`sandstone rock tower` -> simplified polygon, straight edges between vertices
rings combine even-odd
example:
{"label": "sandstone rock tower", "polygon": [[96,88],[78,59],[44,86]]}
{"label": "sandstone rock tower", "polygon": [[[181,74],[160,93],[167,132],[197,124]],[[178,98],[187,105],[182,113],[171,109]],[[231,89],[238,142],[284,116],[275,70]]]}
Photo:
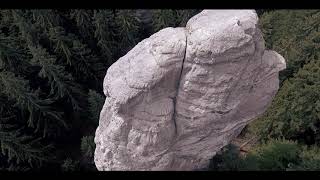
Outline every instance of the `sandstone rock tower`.
{"label": "sandstone rock tower", "polygon": [[100,119],[95,138],[96,147],[95,156],[95,164],[99,170],[191,170],[206,167],[211,157],[240,133],[244,126],[256,117],[264,112],[278,90],[278,72],[286,68],[284,57],[273,51],[265,49],[264,42],[261,32],[257,26],[258,18],[255,10],[205,10],[189,20],[185,28],[165,28],[139,43],[132,50],[122,57],[109,68],[104,80],[104,93],[106,97],[105,103],[100,115]]}

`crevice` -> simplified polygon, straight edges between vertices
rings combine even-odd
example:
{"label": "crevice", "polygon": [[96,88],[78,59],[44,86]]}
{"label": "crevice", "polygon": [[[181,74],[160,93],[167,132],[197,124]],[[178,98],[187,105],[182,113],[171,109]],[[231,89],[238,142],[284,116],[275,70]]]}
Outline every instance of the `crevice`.
{"label": "crevice", "polygon": [[174,109],[173,114],[173,119],[175,130],[175,135],[179,134],[178,133],[178,130],[176,120],[177,113],[176,112],[176,103],[179,92],[181,79],[183,71],[185,59],[186,58],[187,46],[188,45],[187,40],[187,34],[185,29],[185,45],[184,56],[182,60],[179,76],[176,87],[176,93],[174,97],[172,98],[174,106],[173,105]]}

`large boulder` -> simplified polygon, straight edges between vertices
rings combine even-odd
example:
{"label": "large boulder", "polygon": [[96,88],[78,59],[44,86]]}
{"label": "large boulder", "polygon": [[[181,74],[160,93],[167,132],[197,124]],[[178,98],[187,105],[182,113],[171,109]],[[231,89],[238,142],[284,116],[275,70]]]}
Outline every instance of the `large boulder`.
{"label": "large boulder", "polygon": [[189,20],[185,28],[165,28],[140,43],[108,69],[104,82],[104,92],[106,96],[106,100],[100,115],[100,119],[95,138],[96,148],[94,160],[98,170],[192,170],[206,167],[211,157],[240,133],[244,126],[265,111],[279,88],[278,72],[285,68],[285,61],[282,56],[273,51],[265,50],[263,37],[257,25],[258,18],[254,10],[205,10]]}

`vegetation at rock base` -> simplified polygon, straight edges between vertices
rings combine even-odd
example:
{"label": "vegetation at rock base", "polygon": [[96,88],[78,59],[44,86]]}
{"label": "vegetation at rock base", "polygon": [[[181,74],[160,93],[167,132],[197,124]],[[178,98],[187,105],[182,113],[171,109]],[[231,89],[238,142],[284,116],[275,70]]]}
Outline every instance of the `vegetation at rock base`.
{"label": "vegetation at rock base", "polygon": [[[57,10],[53,9],[33,10],[0,9],[0,16],[0,170],[23,171],[49,169],[59,171],[91,171],[96,169],[93,160],[95,145],[93,141],[95,130],[98,124],[99,114],[104,102],[102,87],[103,78],[109,66],[126,53],[139,42],[162,28],[184,26],[190,17],[196,14],[201,10],[123,10],[111,9],[101,10],[85,9]],[[267,49],[272,49],[284,56],[287,62],[287,69],[280,73],[280,89],[267,111],[247,127],[247,131],[261,140],[244,156],[240,155],[240,151],[236,146],[230,145],[212,159],[209,170],[320,170],[319,142],[320,144],[320,117],[320,34],[319,30],[320,10],[257,10]]]}
{"label": "vegetation at rock base", "polygon": [[282,139],[276,140],[271,140],[266,143],[263,143],[258,146],[254,148],[245,156],[241,156],[239,148],[236,146],[231,144],[225,147],[219,154],[212,158],[209,166],[209,170],[214,171],[281,171],[315,171],[320,170],[320,153],[319,155],[320,148],[315,146],[308,147],[304,145],[299,144],[295,142]]}
{"label": "vegetation at rock base", "polygon": [[262,15],[260,23],[264,33],[264,37],[268,48],[274,49],[284,56],[287,62],[287,69],[280,73],[281,85],[278,93],[266,113],[251,124],[250,129],[261,137],[262,140],[267,140],[271,138],[284,138],[290,140],[294,140],[308,145],[319,144],[320,102],[320,61],[319,57],[320,49],[320,32],[319,30],[320,10],[278,10],[266,13]]}
{"label": "vegetation at rock base", "polygon": [[280,89],[267,111],[260,117],[247,126],[247,133],[260,139],[253,149],[249,151],[245,157],[241,157],[238,149],[234,146],[230,146],[222,155],[214,157],[211,166],[211,170],[279,170],[283,171],[294,170],[319,170],[320,120],[320,61],[319,57],[320,49],[320,33],[319,29],[320,17],[320,10],[275,10],[273,11],[263,12],[260,16],[260,24],[266,43],[266,47],[277,51],[286,58],[287,69],[280,73]]}

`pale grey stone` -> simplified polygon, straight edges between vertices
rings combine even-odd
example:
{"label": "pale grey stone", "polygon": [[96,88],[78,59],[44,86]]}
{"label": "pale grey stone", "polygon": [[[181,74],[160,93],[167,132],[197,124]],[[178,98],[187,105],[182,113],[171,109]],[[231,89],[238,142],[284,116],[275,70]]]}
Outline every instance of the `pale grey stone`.
{"label": "pale grey stone", "polygon": [[174,108],[174,98],[176,97],[181,70],[186,47],[186,38],[184,28],[166,28],[153,35],[149,38],[141,42],[131,50],[128,54],[121,58],[108,69],[104,82],[104,92],[106,96],[106,100],[100,115],[99,127],[97,128],[95,140],[96,144],[95,161],[96,165],[99,170],[150,170],[156,166],[161,166],[161,162],[165,164],[165,160],[158,162],[161,157],[170,147],[175,135],[175,125],[173,120]]}
{"label": "pale grey stone", "polygon": [[265,50],[264,42],[261,32],[257,26],[258,18],[254,10],[205,10],[189,20],[185,28],[166,28],[156,33],[149,38],[142,41],[127,54],[121,58],[108,69],[104,82],[105,103],[100,115],[100,119],[95,138],[96,148],[94,160],[98,170],[191,170],[205,168],[212,156],[239,134],[245,125],[255,118],[263,113],[271,102],[279,87],[278,72],[285,68],[285,61],[282,56],[273,51]]}

